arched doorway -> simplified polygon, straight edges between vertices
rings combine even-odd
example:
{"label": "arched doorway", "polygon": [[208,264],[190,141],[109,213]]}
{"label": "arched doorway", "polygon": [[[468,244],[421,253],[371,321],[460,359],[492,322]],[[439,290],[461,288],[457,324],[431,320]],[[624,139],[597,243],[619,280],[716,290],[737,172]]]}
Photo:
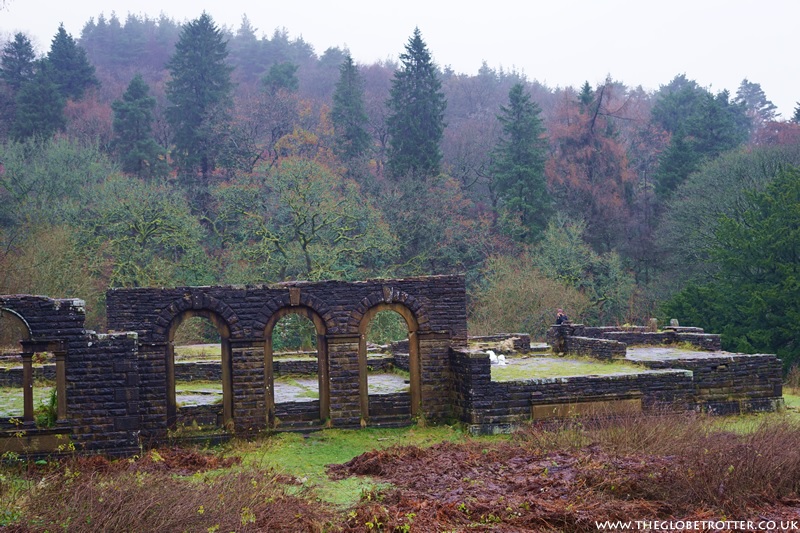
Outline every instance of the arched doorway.
{"label": "arched doorway", "polygon": [[[265,398],[267,410],[267,423],[269,427],[296,425],[300,426],[325,423],[330,415],[330,388],[328,355],[325,324],[321,317],[311,308],[304,306],[282,307],[271,316],[264,329],[264,341]],[[300,402],[276,398],[276,365],[278,374],[289,374],[292,370],[281,370],[281,365],[276,363],[275,349],[276,345],[276,327],[281,320],[290,315],[299,315],[309,320],[313,326],[313,332],[315,333],[316,363],[313,368],[317,375],[317,400],[312,399],[312,411],[296,405],[294,409],[286,404],[296,404]],[[316,410],[314,401],[319,402]]]}
{"label": "arched doorway", "polygon": [[31,389],[31,406],[25,406],[26,400],[22,372],[23,362],[21,341],[30,339],[30,330],[24,319],[15,312],[4,308],[0,308],[0,365],[9,371],[3,373],[9,377],[0,384],[0,419],[23,419],[26,410],[32,412],[27,415],[30,417],[34,408],[45,400],[51,389],[49,385],[33,387],[32,376],[29,377]]}
{"label": "arched doorway", "polygon": [[181,418],[180,414],[181,407],[178,401],[177,387],[179,382],[186,381],[186,378],[176,379],[176,336],[184,323],[193,322],[202,329],[202,322],[195,320],[199,318],[206,319],[217,332],[219,343],[218,355],[215,348],[216,343],[209,347],[209,351],[213,354],[211,358],[214,363],[219,362],[219,379],[222,399],[221,408],[212,406],[217,416],[211,417],[216,421],[214,425],[232,429],[233,421],[233,402],[232,361],[230,343],[230,329],[225,321],[214,312],[206,310],[186,310],[172,320],[169,326],[166,359],[167,426],[173,429]]}
{"label": "arched doorway", "polygon": [[408,416],[412,419],[420,415],[422,403],[421,380],[421,369],[418,330],[418,322],[412,311],[404,305],[399,303],[379,303],[364,314],[359,324],[359,349],[358,353],[359,373],[359,392],[362,423],[369,424],[371,412],[370,404],[376,405],[379,399],[377,394],[370,394],[368,353],[367,346],[367,334],[371,321],[380,313],[390,311],[398,314],[404,320],[408,335],[408,362],[410,406]]}

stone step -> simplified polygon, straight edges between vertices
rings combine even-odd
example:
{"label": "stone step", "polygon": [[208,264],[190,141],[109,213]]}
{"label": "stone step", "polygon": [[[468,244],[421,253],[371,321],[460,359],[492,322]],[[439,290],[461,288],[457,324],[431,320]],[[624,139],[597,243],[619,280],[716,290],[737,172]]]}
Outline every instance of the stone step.
{"label": "stone step", "polygon": [[409,414],[404,415],[391,415],[371,416],[367,425],[368,427],[377,428],[392,428],[405,427],[413,424]]}

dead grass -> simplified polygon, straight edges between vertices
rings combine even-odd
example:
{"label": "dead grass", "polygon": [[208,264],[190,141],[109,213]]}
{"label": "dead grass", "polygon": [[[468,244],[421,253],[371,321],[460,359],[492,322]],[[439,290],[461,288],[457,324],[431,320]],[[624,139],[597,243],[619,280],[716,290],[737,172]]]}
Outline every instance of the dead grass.
{"label": "dead grass", "polygon": [[[198,450],[158,449],[137,460],[75,459],[28,472],[26,489],[16,493],[19,514],[7,531],[460,531],[595,531],[596,520],[625,520],[796,519],[800,509],[800,424],[793,417],[777,415],[761,417],[748,433],[722,430],[718,418],[666,411],[654,414],[607,415],[527,426],[508,438],[471,438],[425,446],[396,445],[361,453],[346,463],[329,466],[329,476],[336,481],[366,476],[370,481],[359,502],[342,509],[322,502],[316,489],[310,489],[293,475],[279,473],[262,462],[238,464],[239,451],[234,447],[231,457]],[[277,436],[265,443],[284,441],[297,444],[284,450],[286,464],[322,447],[326,432],[312,438]],[[414,430],[396,430],[394,442],[406,442]],[[373,432],[354,432],[354,437],[362,436],[379,447]],[[343,460],[328,455],[320,464]]]}
{"label": "dead grass", "polygon": [[[289,495],[286,488],[293,484],[293,479],[269,469],[230,469],[235,460],[224,460],[212,454],[174,449],[150,451],[143,459],[135,461],[108,461],[99,457],[73,460],[45,475],[29,492],[24,519],[9,527],[8,531],[50,531],[61,530],[73,532],[127,531],[321,531],[335,516],[300,491]],[[221,473],[207,471],[225,467],[229,468]]]}

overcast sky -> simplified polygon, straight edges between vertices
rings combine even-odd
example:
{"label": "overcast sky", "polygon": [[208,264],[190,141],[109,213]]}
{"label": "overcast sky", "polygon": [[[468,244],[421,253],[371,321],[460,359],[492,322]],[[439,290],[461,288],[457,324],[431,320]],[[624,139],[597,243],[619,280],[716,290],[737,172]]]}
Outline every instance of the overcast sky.
{"label": "overcast sky", "polygon": [[0,0],[0,38],[5,40],[19,30],[27,34],[42,53],[46,51],[61,22],[76,39],[87,20],[102,13],[107,17],[114,11],[123,23],[128,12],[157,18],[161,12],[181,23],[198,17],[205,9],[220,26],[237,29],[245,13],[259,34],[271,35],[275,28],[284,27],[292,38],[301,36],[320,54],[330,46],[347,47],[359,64],[397,57],[417,25],[437,64],[451,67],[458,73],[475,74],[484,60],[493,68],[516,69],[551,87],[600,83],[608,74],[627,85],[655,90],[681,72],[714,92],[727,88],[733,95],[744,77],[759,84],[784,117],[790,117],[800,97],[800,63],[795,56],[798,50],[797,24],[800,19],[800,0],[527,0],[487,0],[479,1],[410,0],[383,2],[372,0],[226,1],[153,0]]}

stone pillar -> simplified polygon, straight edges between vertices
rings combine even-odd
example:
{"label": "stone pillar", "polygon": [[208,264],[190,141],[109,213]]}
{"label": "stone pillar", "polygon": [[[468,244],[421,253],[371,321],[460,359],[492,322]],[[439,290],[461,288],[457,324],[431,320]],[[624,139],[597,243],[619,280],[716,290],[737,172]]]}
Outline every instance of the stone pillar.
{"label": "stone pillar", "polygon": [[266,371],[264,357],[264,340],[240,339],[228,339],[230,353],[232,374],[232,416],[236,433],[250,433],[267,427],[268,423],[267,419],[268,415],[267,406],[272,397],[267,398],[269,392],[266,382]]}
{"label": "stone pillar", "polygon": [[452,408],[451,404],[453,381],[450,372],[450,335],[446,332],[417,332],[419,348],[419,356],[421,371],[421,395],[420,402],[421,412],[417,413],[433,419],[444,419],[451,415]]}
{"label": "stone pillar", "polygon": [[355,427],[362,424],[361,399],[358,355],[360,335],[327,335],[328,353],[330,369],[331,396],[330,407],[330,418],[332,426]]}
{"label": "stone pillar", "polygon": [[33,352],[22,352],[23,374],[23,424],[26,426],[33,426],[35,423],[33,413],[34,409],[33,398],[33,379],[32,364]]}
{"label": "stone pillar", "polygon": [[63,348],[54,352],[56,368],[57,405],[57,420],[64,420],[67,416],[66,387],[66,350]]}

